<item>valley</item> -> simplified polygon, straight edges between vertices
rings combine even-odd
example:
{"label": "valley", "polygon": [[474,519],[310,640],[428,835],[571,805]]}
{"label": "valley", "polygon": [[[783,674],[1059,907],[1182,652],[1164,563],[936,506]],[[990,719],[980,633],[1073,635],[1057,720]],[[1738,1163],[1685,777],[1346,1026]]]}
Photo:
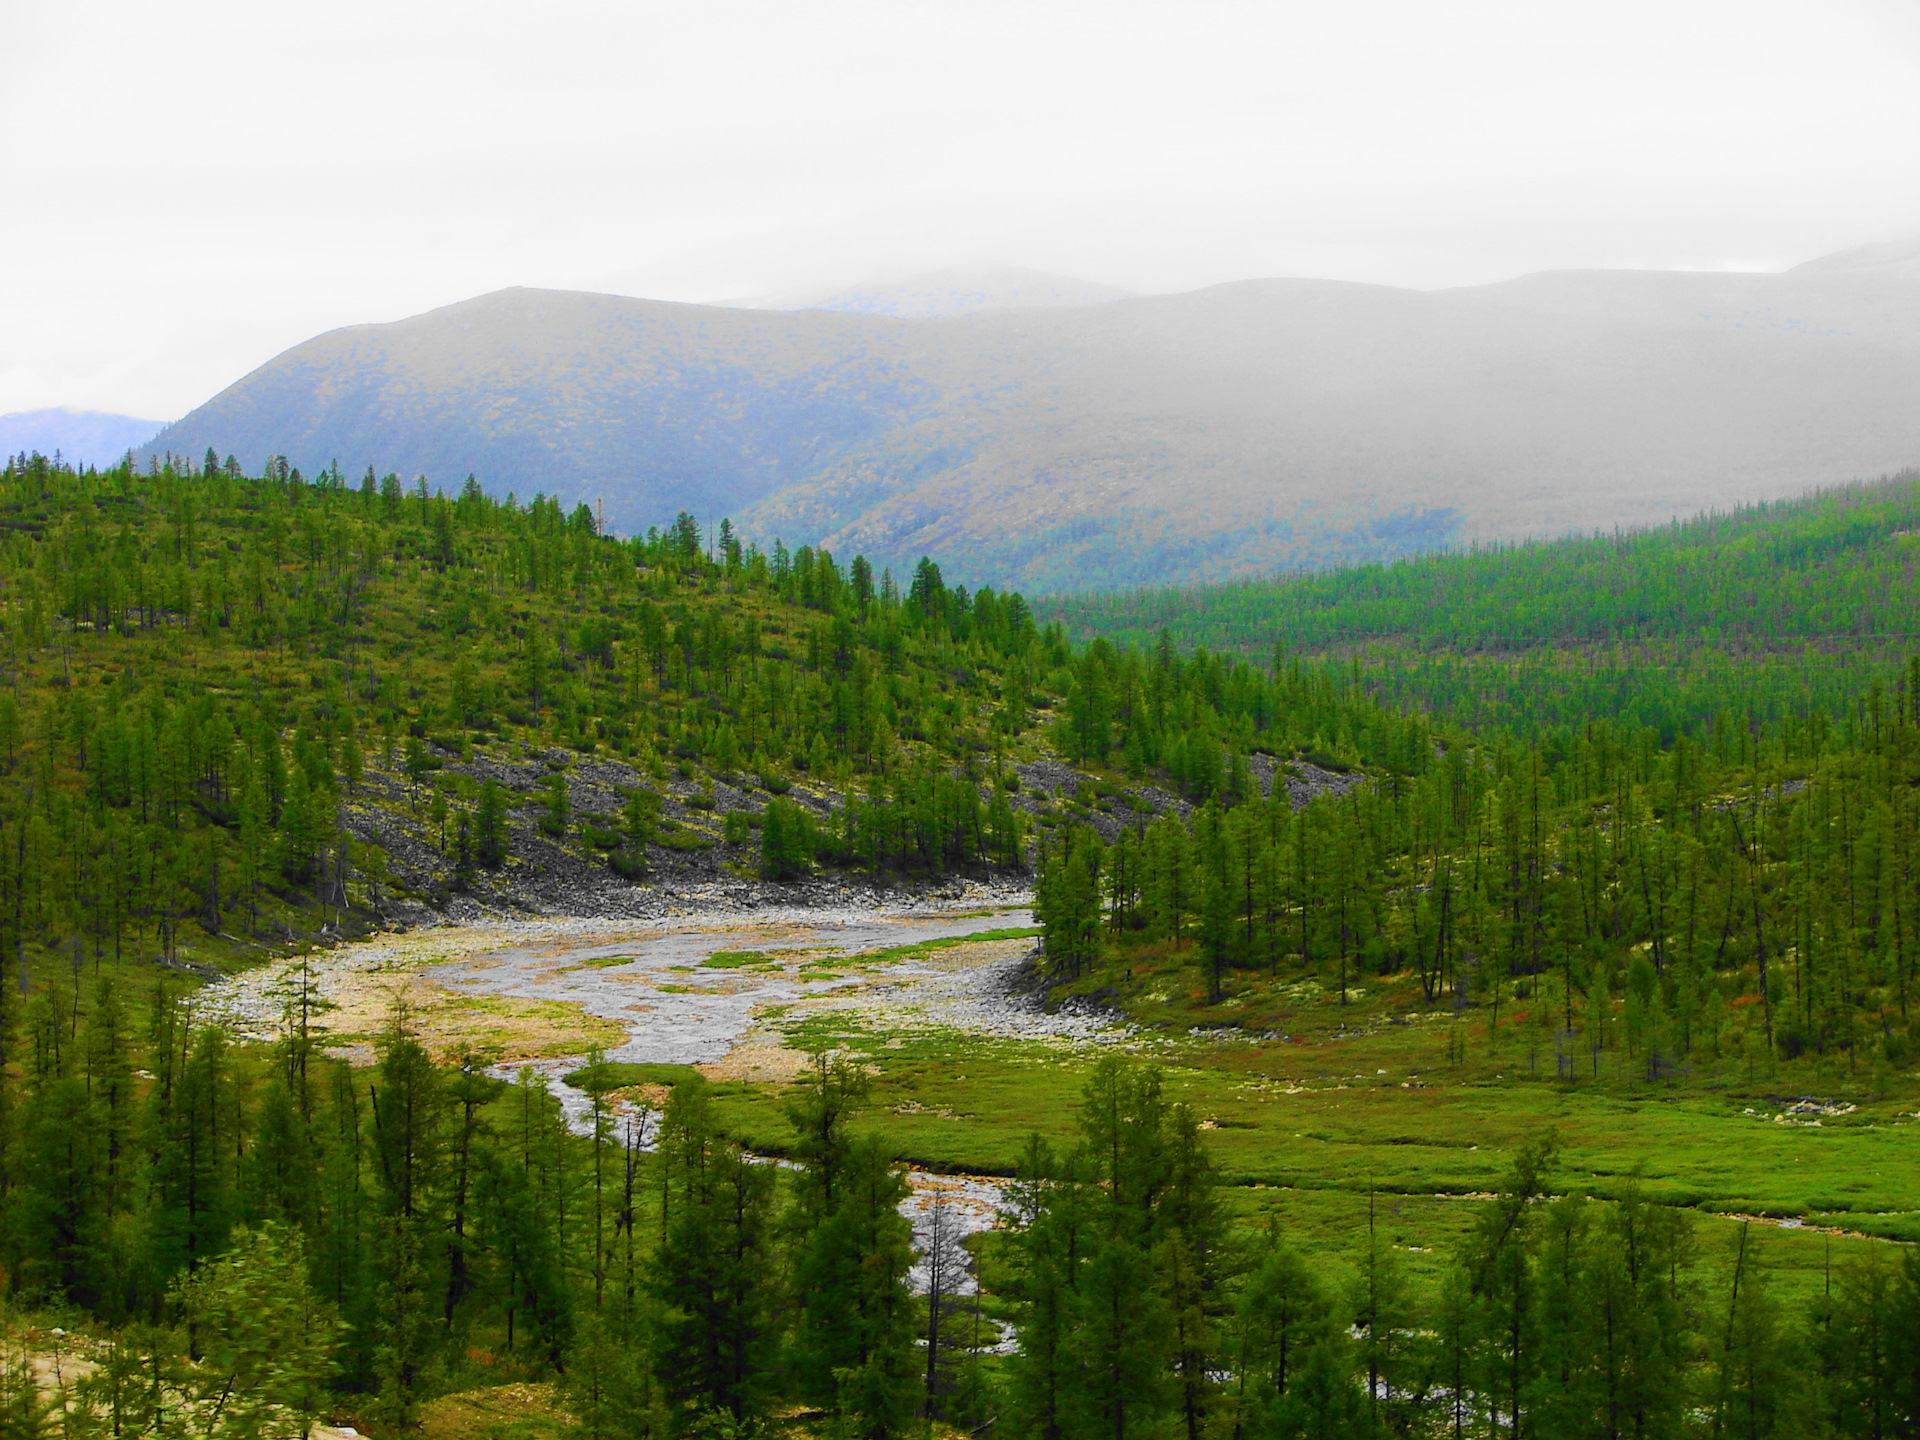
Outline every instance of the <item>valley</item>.
{"label": "valley", "polygon": [[1920,1440],[1920,146],[1920,8],[1894,0],[1625,6],[660,4],[267,6],[6,0],[0,394],[0,1440]]}
{"label": "valley", "polygon": [[1030,911],[961,898],[943,908],[771,909],[751,917],[689,914],[646,929],[581,919],[435,927],[281,961],[202,992],[200,1015],[257,1042],[275,1041],[303,974],[325,1007],[312,1032],[325,1052],[367,1065],[399,1005],[410,1033],[445,1062],[478,1053],[506,1079],[525,1069],[553,1093],[573,1126],[591,1131],[591,1067],[603,1067],[618,1124],[642,1112],[650,1145],[660,1108],[681,1076],[704,1074],[730,1131],[760,1155],[783,1155],[793,1142],[782,1099],[816,1054],[847,1056],[871,1073],[872,1096],[855,1123],[922,1176],[955,1175],[999,1195],[1031,1133],[1068,1144],[1072,1106],[1099,1056],[1125,1054],[1163,1069],[1169,1097],[1196,1109],[1237,1222],[1256,1227],[1272,1214],[1302,1241],[1339,1248],[1368,1203],[1389,1218],[1393,1239],[1420,1285],[1433,1286],[1480,1202],[1497,1190],[1519,1147],[1549,1131],[1560,1139],[1554,1186],[1612,1199],[1631,1180],[1652,1200],[1696,1213],[1706,1254],[1718,1255],[1742,1221],[1768,1225],[1767,1255],[1786,1294],[1807,1294],[1861,1245],[1920,1239],[1920,1121],[1911,1092],[1875,1096],[1842,1068],[1795,1078],[1856,1100],[1774,1093],[1794,1086],[1729,1067],[1650,1079],[1628,1056],[1566,1053],[1513,1015],[1509,1036],[1483,1051],[1485,1018],[1427,1011],[1409,977],[1352,987],[1345,1000],[1317,984],[1251,985],[1246,999],[1278,1002],[1262,1026],[1169,1023],[1155,997],[1188,980],[1175,965],[1131,1004],[1048,992],[1035,975]]}
{"label": "valley", "polygon": [[[713,1410],[814,1435],[815,1418],[925,1409],[952,1429],[1026,1425],[1046,1384],[1108,1394],[1077,1349],[1104,1333],[1220,1427],[1317,1406],[1351,1434],[1371,1393],[1386,1433],[1444,1429],[1447,1368],[1473,1374],[1480,1432],[1499,1432],[1511,1312],[1601,1374],[1600,1302],[1622,1305],[1673,1359],[1665,1413],[1711,1415],[1761,1392],[1839,1413],[1868,1372],[1831,1337],[1919,1310],[1920,1176],[1911,1152],[1920,1104],[1920,687],[1894,621],[1913,601],[1911,475],[1650,532],[1489,550],[1260,585],[1049,603],[809,548],[763,551],[726,525],[603,535],[592,511],[281,468],[251,478],[214,454],[198,465],[79,472],[30,457],[0,481],[0,1186],[0,1264],[27,1308],[19,1334],[79,1333],[93,1370],[72,1414],[105,1415],[101,1375],[138,1373],[146,1403],[211,1418],[254,1355],[289,1355],[257,1413],[397,1436],[439,1417],[602,1435],[690,1433]],[[1253,1403],[1279,1306],[1328,1382]],[[755,1357],[725,1374],[686,1357],[718,1336]],[[1530,1351],[1531,1396],[1561,1383]],[[1730,1335],[1766,1361],[1736,1375]],[[1657,1255],[1630,1284],[1619,1255]],[[874,1371],[839,1348],[864,1334]]]}

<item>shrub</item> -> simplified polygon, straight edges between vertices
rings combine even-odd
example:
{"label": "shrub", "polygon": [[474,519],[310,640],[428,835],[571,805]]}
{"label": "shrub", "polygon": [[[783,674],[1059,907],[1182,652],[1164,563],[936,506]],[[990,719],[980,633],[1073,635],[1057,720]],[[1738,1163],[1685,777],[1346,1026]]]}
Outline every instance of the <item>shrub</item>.
{"label": "shrub", "polygon": [[662,828],[655,838],[655,843],[665,848],[683,852],[703,851],[712,849],[716,841],[702,833],[687,827],[676,825]]}
{"label": "shrub", "polygon": [[610,851],[623,848],[626,839],[619,830],[606,828],[588,821],[583,821],[579,827],[579,834],[583,844],[592,849],[603,851]]}
{"label": "shrub", "polygon": [[496,783],[490,779],[483,784],[474,825],[474,854],[480,865],[490,869],[498,869],[509,855],[509,834],[506,822],[504,799]]}
{"label": "shrub", "polygon": [[622,811],[622,828],[629,848],[637,852],[654,841],[659,828],[661,804],[659,794],[644,788],[636,788],[626,792],[627,799]]}
{"label": "shrub", "polygon": [[564,773],[556,773],[547,777],[545,783],[547,791],[545,810],[539,822],[541,829],[550,836],[557,839],[564,835],[568,828],[571,813],[568,783]]}
{"label": "shrub", "polygon": [[571,1072],[564,1077],[564,1083],[573,1088],[593,1092],[646,1084],[671,1086],[699,1078],[699,1073],[693,1066],[667,1063],[624,1062],[602,1061]]}
{"label": "shrub", "polygon": [[812,823],[806,812],[792,802],[777,798],[769,803],[762,817],[761,844],[762,873],[766,878],[780,880],[792,879],[810,865],[814,856],[814,839]]}

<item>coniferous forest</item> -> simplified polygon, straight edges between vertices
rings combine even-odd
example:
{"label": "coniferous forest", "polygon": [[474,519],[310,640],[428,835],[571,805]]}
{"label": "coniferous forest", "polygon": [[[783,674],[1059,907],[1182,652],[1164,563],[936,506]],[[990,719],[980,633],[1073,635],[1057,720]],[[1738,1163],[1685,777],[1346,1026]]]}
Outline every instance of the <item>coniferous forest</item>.
{"label": "coniferous forest", "polygon": [[485,1053],[433,1054],[397,1005],[364,1064],[329,1048],[321,994],[295,970],[276,1042],[235,1037],[198,1014],[203,989],[258,962],[467,904],[505,906],[560,869],[621,893],[687,866],[776,888],[839,874],[904,885],[962,875],[1034,884],[1038,986],[1154,1034],[1281,1055],[1306,1028],[1422,1046],[1416,1077],[1643,1116],[1643,1106],[1817,1094],[1836,1129],[1856,1107],[1897,1147],[1920,1089],[1920,665],[1909,659],[1911,478],[1675,527],[1211,592],[1091,601],[1042,624],[1020,596],[947,585],[931,558],[903,579],[811,549],[762,548],[689,516],[631,540],[601,534],[591,509],[268,465],[258,477],[211,453],[198,463],[86,473],[20,456],[0,482],[0,1264],[9,1316],[0,1435],[278,1435],[345,1420],[375,1435],[446,1432],[442,1397],[511,1385],[549,1387],[540,1425],[583,1436],[996,1434],[1020,1440],[1329,1436],[1891,1436],[1920,1434],[1920,1202],[1852,1210],[1817,1287],[1775,1274],[1765,1213],[1733,1224],[1635,1165],[1574,1165],[1551,1122],[1507,1145],[1487,1187],[1462,1190],[1444,1253],[1401,1241],[1374,1185],[1332,1244],[1304,1224],[1313,1176],[1255,1181],[1237,1116],[1197,1095],[1190,1051],[1075,1062],[1070,1089],[1000,1156],[1001,1223],[972,1237],[909,1228],[893,1071],[824,1045],[793,1082],[749,1092],[680,1067],[583,1066],[584,1135],[533,1077],[501,1080]]}
{"label": "coniferous forest", "polygon": [[1392,705],[1433,710],[1480,730],[1496,727],[1518,734],[1565,734],[1599,718],[1696,738],[1732,714],[1776,724],[1812,713],[1837,714],[1899,668],[1913,649],[1912,593],[1915,537],[1920,534],[1920,478],[1909,472],[1888,479],[1681,521],[1659,529],[1501,545],[1312,574],[1191,589],[1152,589],[1061,597],[1046,607],[1074,632],[1146,644],[1164,629],[1184,650],[1197,646],[1264,660],[1277,633],[1306,661],[1361,673],[1369,691]]}

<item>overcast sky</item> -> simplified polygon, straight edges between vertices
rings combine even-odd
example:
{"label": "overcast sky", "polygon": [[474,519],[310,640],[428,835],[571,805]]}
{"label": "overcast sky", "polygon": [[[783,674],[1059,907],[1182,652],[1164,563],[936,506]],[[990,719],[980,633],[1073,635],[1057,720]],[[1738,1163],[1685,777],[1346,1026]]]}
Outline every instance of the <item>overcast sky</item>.
{"label": "overcast sky", "polygon": [[1920,230],[1920,5],[1913,0],[1568,0],[1261,3],[820,3],[328,0],[0,0],[0,412],[68,403],[171,420],[288,345],[338,324],[391,319],[513,283],[601,289],[687,300],[755,294],[957,263],[1006,261],[1157,292],[1258,275],[1312,275],[1436,287],[1561,266],[1779,268],[1823,251]]}

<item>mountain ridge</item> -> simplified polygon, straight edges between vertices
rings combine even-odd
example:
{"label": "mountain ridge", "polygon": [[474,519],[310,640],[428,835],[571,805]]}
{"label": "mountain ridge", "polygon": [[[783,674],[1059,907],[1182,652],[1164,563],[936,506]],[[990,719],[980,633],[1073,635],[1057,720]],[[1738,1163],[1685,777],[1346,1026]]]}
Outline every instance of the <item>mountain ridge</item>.
{"label": "mountain ridge", "polygon": [[604,501],[612,524],[637,531],[683,508],[766,539],[860,551],[897,568],[923,552],[950,555],[955,578],[1038,591],[1249,574],[1395,556],[1454,543],[1644,522],[1901,469],[1920,457],[1920,288],[1894,263],[1777,274],[1561,270],[1437,292],[1311,279],[1264,279],[1079,306],[914,318],[823,310],[760,310],[531,289],[505,290],[392,323],[334,330],[278,356],[161,434],[153,451],[285,454],[304,468],[375,466],[454,485],[471,472],[490,489]]}
{"label": "mountain ridge", "polygon": [[849,286],[812,287],[720,303],[729,307],[786,311],[805,309],[923,319],[1005,310],[1047,309],[1106,303],[1133,294],[1118,287],[1016,266],[954,266],[895,278],[870,280]]}
{"label": "mountain ridge", "polygon": [[22,453],[59,454],[71,463],[104,467],[115,463],[126,453],[153,439],[165,426],[166,422],[76,407],[64,406],[0,414],[0,455],[10,456]]}

